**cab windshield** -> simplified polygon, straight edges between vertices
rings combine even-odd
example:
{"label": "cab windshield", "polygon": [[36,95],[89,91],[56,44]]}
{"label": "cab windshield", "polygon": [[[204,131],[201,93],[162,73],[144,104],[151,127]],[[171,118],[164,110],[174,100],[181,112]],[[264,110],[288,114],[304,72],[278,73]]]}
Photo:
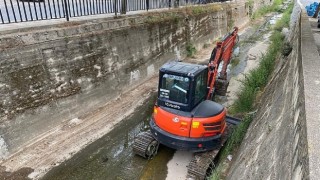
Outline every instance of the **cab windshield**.
{"label": "cab windshield", "polygon": [[162,79],[161,85],[159,90],[160,92],[160,98],[176,102],[186,104],[188,103],[189,87],[190,82],[189,78],[181,76],[174,75],[168,74],[163,74]]}

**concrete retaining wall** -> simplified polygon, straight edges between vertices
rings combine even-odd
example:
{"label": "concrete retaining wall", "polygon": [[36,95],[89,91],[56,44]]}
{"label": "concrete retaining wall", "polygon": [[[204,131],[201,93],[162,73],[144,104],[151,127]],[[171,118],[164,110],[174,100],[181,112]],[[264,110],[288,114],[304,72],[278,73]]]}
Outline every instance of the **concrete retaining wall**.
{"label": "concrete retaining wall", "polygon": [[206,43],[212,43],[215,39],[224,35],[233,24],[228,23],[234,18],[237,26],[249,21],[244,4],[236,4],[228,3],[223,5],[211,6],[204,11],[200,9],[176,10],[172,12],[151,13],[140,15],[79,22],[71,22],[58,25],[34,29],[24,29],[0,33],[0,124],[0,144],[2,148],[1,156],[5,156],[15,151],[20,147],[63,121],[78,117],[89,112],[137,85],[157,73],[159,67],[168,60],[176,59],[186,54],[186,44],[190,43],[197,47],[202,47]]}
{"label": "concrete retaining wall", "polygon": [[273,77],[263,93],[258,111],[232,164],[227,179],[298,179],[318,179],[320,175],[319,130],[320,125],[319,116],[320,108],[319,104],[320,100],[319,74],[320,60],[314,41],[308,19],[304,13],[300,16],[300,8],[296,6],[291,20],[292,22],[291,31],[288,39],[293,47],[291,54],[286,58],[282,58],[277,64]]}

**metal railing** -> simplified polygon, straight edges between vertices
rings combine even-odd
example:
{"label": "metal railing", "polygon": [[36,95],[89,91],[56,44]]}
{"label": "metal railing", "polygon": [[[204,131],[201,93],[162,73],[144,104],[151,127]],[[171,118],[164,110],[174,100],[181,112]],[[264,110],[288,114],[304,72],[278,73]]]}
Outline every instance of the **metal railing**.
{"label": "metal railing", "polygon": [[65,18],[68,22],[70,18],[75,17],[94,15],[101,14],[110,14],[114,13],[116,16],[118,13],[125,14],[126,12],[153,9],[168,8],[182,6],[189,4],[203,4],[215,2],[225,0],[0,0],[0,23],[4,24],[31,21],[53,19],[58,19]]}

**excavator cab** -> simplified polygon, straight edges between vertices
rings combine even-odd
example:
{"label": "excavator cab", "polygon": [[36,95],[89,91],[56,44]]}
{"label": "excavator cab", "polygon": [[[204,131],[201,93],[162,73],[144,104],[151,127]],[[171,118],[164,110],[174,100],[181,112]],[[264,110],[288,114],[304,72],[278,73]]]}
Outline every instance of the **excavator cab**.
{"label": "excavator cab", "polygon": [[190,112],[195,106],[205,99],[207,92],[207,76],[208,70],[207,66],[190,64],[179,62],[169,62],[163,66],[160,70],[159,79],[158,99],[157,101],[158,105],[182,111],[186,112]]}
{"label": "excavator cab", "polygon": [[158,142],[174,149],[185,150],[197,152],[213,149],[219,144],[219,140],[226,127],[225,121],[226,109],[221,105],[210,100],[205,100],[208,93],[208,66],[178,62],[169,62],[161,67],[159,73],[159,77],[158,98],[155,106],[153,115],[150,121],[150,129],[153,136]]}

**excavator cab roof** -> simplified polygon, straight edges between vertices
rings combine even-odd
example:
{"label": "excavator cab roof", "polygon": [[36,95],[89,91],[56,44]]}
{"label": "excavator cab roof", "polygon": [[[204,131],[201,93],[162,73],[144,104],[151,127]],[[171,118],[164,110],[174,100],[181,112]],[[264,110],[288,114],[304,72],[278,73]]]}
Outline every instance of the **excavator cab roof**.
{"label": "excavator cab roof", "polygon": [[164,64],[160,69],[160,72],[167,73],[173,73],[177,75],[190,77],[194,77],[205,69],[209,68],[208,67],[204,65],[191,64],[182,62],[174,61]]}

